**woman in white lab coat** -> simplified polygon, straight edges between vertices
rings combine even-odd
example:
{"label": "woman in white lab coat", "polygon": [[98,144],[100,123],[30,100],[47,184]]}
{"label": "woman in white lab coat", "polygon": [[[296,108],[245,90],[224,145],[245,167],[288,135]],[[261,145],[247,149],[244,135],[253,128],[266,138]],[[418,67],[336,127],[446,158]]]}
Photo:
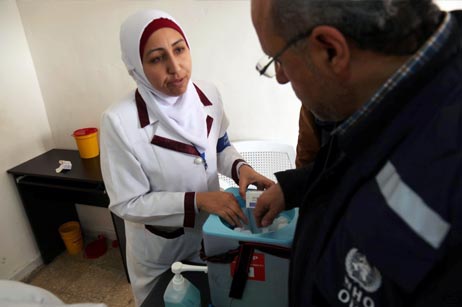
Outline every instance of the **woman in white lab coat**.
{"label": "woman in white lab coat", "polygon": [[137,89],[121,102],[114,105],[104,112],[101,123],[101,164],[104,181],[110,200],[110,210],[125,220],[127,266],[136,303],[140,305],[154,286],[159,275],[168,269],[174,261],[185,260],[200,262],[199,254],[202,226],[209,213],[217,214],[233,225],[240,225],[246,218],[232,194],[219,191],[218,172],[233,178],[240,186],[242,193],[251,182],[261,188],[268,188],[273,182],[256,172],[244,162],[229,141],[226,132],[228,122],[224,113],[220,95],[216,88],[207,82],[191,82],[191,60],[188,42],[182,30],[174,19],[164,12],[150,10],[136,13],[123,23],[120,34],[123,61],[137,85]]}

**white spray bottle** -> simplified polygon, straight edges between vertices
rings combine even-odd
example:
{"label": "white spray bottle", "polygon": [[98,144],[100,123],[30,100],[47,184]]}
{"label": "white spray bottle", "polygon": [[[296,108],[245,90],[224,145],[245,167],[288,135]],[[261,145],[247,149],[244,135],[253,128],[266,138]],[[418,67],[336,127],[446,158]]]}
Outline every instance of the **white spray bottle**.
{"label": "white spray bottle", "polygon": [[199,290],[188,280],[181,275],[182,272],[189,271],[197,271],[207,273],[207,266],[186,265],[180,262],[176,262],[171,265],[171,269],[175,276],[171,280],[168,285],[164,293],[164,299],[165,307],[187,307],[185,306],[192,307],[201,306],[201,299]]}

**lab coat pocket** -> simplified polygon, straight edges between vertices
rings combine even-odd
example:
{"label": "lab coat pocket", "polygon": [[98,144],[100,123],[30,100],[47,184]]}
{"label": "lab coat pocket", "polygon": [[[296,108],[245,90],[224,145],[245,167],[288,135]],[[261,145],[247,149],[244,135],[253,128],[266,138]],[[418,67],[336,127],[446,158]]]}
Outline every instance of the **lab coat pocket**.
{"label": "lab coat pocket", "polygon": [[176,228],[172,230],[166,231],[165,229],[161,229],[155,226],[149,225],[145,225],[145,228],[150,232],[166,239],[174,239],[184,234],[184,229],[182,228]]}
{"label": "lab coat pocket", "polygon": [[173,262],[181,259],[183,250],[185,245],[184,240],[184,233],[185,232],[181,233],[183,229],[170,231],[170,235],[174,238],[166,238],[166,231],[159,232],[159,229],[155,229],[158,234],[153,233],[152,230],[145,229],[145,237],[147,243],[145,249],[146,254],[145,257],[158,264],[171,265]]}

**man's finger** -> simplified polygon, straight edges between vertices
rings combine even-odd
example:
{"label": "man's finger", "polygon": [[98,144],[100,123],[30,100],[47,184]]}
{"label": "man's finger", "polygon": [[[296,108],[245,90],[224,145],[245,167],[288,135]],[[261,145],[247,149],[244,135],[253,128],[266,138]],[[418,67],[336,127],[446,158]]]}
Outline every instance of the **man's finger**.
{"label": "man's finger", "polygon": [[267,211],[265,215],[264,215],[262,219],[261,224],[262,227],[266,227],[272,224],[274,220],[278,214],[278,212],[273,210],[268,210],[270,211]]}
{"label": "man's finger", "polygon": [[268,210],[269,209],[263,206],[258,206],[258,202],[257,200],[257,205],[253,211],[255,221],[258,227],[259,227],[263,226],[261,224],[262,219]]}

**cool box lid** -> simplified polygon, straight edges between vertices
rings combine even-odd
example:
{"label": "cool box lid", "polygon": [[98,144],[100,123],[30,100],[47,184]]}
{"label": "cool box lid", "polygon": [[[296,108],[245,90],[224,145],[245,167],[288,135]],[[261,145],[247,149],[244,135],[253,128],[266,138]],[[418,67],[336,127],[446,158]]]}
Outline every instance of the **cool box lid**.
{"label": "cool box lid", "polygon": [[[290,210],[281,212],[279,216],[284,216],[288,221],[288,225],[278,230],[261,233],[252,233],[238,232],[233,230],[233,227],[216,215],[211,214],[208,218],[203,226],[203,231],[205,236],[209,235],[212,236],[225,238],[247,242],[253,242],[269,244],[281,246],[290,247],[292,243],[298,216],[298,207]],[[245,201],[240,197],[238,188],[233,187],[226,190],[225,191],[233,194],[236,198],[243,209],[245,209]],[[253,214],[249,214],[247,218],[253,218]]]}

